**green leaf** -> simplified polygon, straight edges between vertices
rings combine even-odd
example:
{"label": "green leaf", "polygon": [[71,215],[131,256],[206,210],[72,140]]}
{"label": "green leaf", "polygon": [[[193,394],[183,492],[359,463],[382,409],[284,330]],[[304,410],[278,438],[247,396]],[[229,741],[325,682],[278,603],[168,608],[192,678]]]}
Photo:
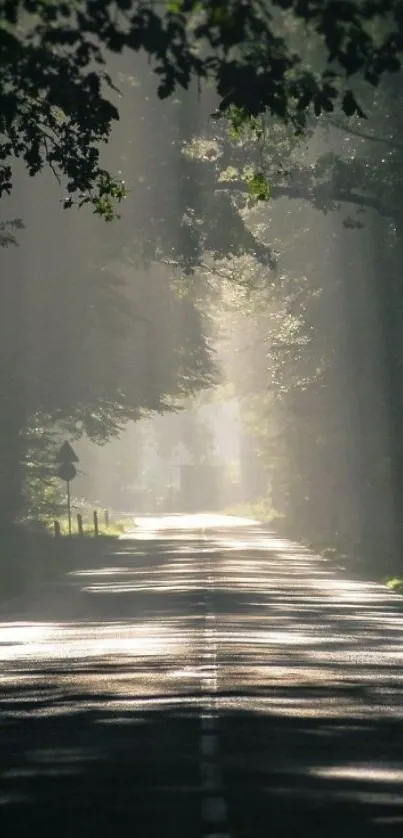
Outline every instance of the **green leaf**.
{"label": "green leaf", "polygon": [[170,13],[174,14],[178,14],[181,12],[182,8],[182,4],[181,0],[169,0],[171,1],[167,3],[167,11]]}
{"label": "green leaf", "polygon": [[249,195],[261,201],[268,201],[271,196],[271,186],[265,175],[261,172],[256,172],[247,179]]}

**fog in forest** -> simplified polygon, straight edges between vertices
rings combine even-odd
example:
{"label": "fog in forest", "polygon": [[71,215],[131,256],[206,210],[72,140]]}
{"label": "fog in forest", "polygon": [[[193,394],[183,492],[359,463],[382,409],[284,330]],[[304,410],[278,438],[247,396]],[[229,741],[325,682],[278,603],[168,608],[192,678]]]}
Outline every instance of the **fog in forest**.
{"label": "fog in forest", "polygon": [[117,838],[132,833],[147,838],[401,838],[403,818],[403,85],[403,0],[0,0],[0,837]]}
{"label": "fog in forest", "polygon": [[[104,164],[122,177],[129,188],[118,219],[107,224],[87,207],[63,209],[64,192],[49,169],[32,179],[17,163],[14,192],[2,202],[2,219],[22,219],[14,233],[17,242],[1,248],[0,367],[2,409],[0,511],[4,526],[13,521],[50,521],[64,513],[65,486],[55,475],[57,449],[67,438],[79,456],[78,474],[71,486],[73,510],[107,509],[113,515],[210,510],[241,512],[268,522],[278,531],[321,549],[332,549],[382,576],[401,567],[401,503],[403,499],[402,386],[401,202],[400,173],[402,108],[393,95],[398,80],[388,78],[377,92],[365,132],[360,124],[325,115],[301,138],[268,116],[263,140],[230,136],[223,125],[210,119],[215,99],[209,90],[180,92],[161,102],[156,95],[156,81],[146,61],[126,54],[110,61],[121,118],[102,154]],[[266,201],[247,193],[241,176],[257,159],[267,172],[272,192]]]}

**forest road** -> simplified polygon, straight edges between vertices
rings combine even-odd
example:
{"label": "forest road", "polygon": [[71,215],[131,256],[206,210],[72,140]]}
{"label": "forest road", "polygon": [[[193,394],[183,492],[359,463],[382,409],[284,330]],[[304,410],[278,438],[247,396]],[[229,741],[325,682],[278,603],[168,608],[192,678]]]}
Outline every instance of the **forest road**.
{"label": "forest road", "polygon": [[0,609],[0,827],[2,838],[38,835],[77,838],[132,835],[147,838],[237,838],[352,836],[401,836],[403,829],[403,599],[374,583],[358,581],[294,543],[276,537],[263,526],[247,520],[204,514],[140,518],[132,530],[108,547],[99,565],[73,570],[40,592],[25,596]]}

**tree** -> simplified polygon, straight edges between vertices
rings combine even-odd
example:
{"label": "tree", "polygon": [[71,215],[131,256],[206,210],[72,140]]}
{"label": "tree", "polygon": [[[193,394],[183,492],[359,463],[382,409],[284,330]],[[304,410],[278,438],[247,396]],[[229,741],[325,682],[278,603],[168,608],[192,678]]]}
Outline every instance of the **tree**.
{"label": "tree", "polygon": [[[4,525],[19,513],[24,494],[24,484],[33,458],[27,457],[35,436],[40,436],[48,427],[77,438],[83,435],[102,444],[119,432],[129,420],[137,419],[144,413],[172,409],[176,399],[210,384],[214,375],[212,353],[205,336],[206,324],[187,293],[179,294],[169,279],[169,269],[133,269],[113,261],[108,246],[96,246],[91,240],[91,226],[66,261],[62,259],[63,241],[53,234],[52,247],[39,254],[28,270],[22,246],[5,251],[0,310],[0,394],[1,420],[0,451],[0,515]],[[48,447],[48,465],[53,451]]]}
{"label": "tree", "polygon": [[[234,298],[224,320],[230,326],[237,359],[228,372],[244,405],[242,415],[251,444],[266,470],[266,493],[272,484],[274,506],[285,515],[286,533],[355,554],[380,576],[401,569],[403,467],[401,433],[403,406],[402,284],[401,279],[402,227],[401,141],[402,119],[398,76],[381,83],[365,123],[357,118],[348,122],[338,113],[309,125],[309,141],[297,141],[280,120],[263,118],[259,148],[249,125],[232,134],[234,149],[228,149],[222,137],[216,188],[229,190],[240,206],[245,223],[260,241],[270,243],[277,256],[277,271],[269,273],[249,260],[228,259],[209,267],[212,273],[232,283]],[[247,184],[248,171],[258,165],[271,187],[271,201],[256,201]]]}
{"label": "tree", "polygon": [[[1,161],[0,194],[10,191],[12,183],[12,160],[21,157],[32,175],[49,165],[66,188],[66,201],[91,202],[96,212],[108,219],[113,217],[115,203],[122,199],[126,188],[100,165],[99,144],[108,139],[112,125],[118,118],[118,109],[107,97],[114,83],[108,74],[107,55],[128,49],[133,52],[145,51],[160,82],[159,96],[166,99],[177,87],[188,88],[193,80],[210,83],[217,94],[217,113],[239,123],[268,111],[301,131],[312,108],[316,114],[332,111],[338,102],[348,116],[362,113],[355,91],[354,78],[363,78],[368,85],[377,85],[383,74],[400,69],[403,46],[403,19],[400,3],[393,0],[319,0],[273,0],[269,1],[207,0],[202,5],[194,0],[176,0],[157,8],[151,0],[84,0],[73,4],[58,0],[43,3],[38,0],[2,0],[0,35],[1,82],[0,105]],[[316,39],[319,64],[314,70],[306,60],[304,39],[292,38],[294,23]],[[291,24],[284,32],[284,19]]]}

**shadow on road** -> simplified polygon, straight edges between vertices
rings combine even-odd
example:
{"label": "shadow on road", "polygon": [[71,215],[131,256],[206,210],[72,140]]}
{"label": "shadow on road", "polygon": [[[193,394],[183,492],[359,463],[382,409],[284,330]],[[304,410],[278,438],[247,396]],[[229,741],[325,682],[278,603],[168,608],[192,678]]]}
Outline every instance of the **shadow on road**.
{"label": "shadow on road", "polygon": [[[39,700],[39,684],[35,701],[18,693],[16,706],[12,690],[3,701],[2,755],[0,763],[2,815],[2,835],[18,838],[29,834],[96,837],[131,832],[143,836],[181,836],[190,838],[202,835],[201,806],[203,791],[200,785],[200,696],[183,696],[181,703],[167,695],[157,703],[145,698],[143,707],[106,696],[85,694],[47,704]],[[229,812],[230,834],[236,838],[259,838],[271,834],[303,837],[312,836],[391,836],[401,835],[403,811],[401,744],[401,723],[392,720],[318,719],[280,717],[274,712],[259,713],[226,709],[223,696],[220,722],[223,784]],[[382,759],[388,762],[388,769],[382,770]],[[389,768],[396,756],[396,770]]]}
{"label": "shadow on road", "polygon": [[[349,582],[324,563],[295,548],[287,553],[283,542],[260,548],[255,540],[250,550],[228,536],[190,539],[188,532],[184,538],[167,537],[119,542],[101,564],[73,570],[65,580],[22,609],[22,617],[1,615],[0,636],[2,662],[0,788],[2,836],[13,838],[30,835],[96,838],[130,833],[146,838],[197,838],[220,831],[208,829],[202,819],[203,786],[201,767],[202,713],[213,704],[219,716],[217,761],[221,764],[222,795],[227,802],[230,838],[266,838],[271,835],[293,838],[382,838],[397,838],[403,827],[402,638],[401,603],[372,584]],[[217,645],[218,690],[209,695],[202,683],[203,655],[208,650],[205,627],[206,615],[213,613]]]}

